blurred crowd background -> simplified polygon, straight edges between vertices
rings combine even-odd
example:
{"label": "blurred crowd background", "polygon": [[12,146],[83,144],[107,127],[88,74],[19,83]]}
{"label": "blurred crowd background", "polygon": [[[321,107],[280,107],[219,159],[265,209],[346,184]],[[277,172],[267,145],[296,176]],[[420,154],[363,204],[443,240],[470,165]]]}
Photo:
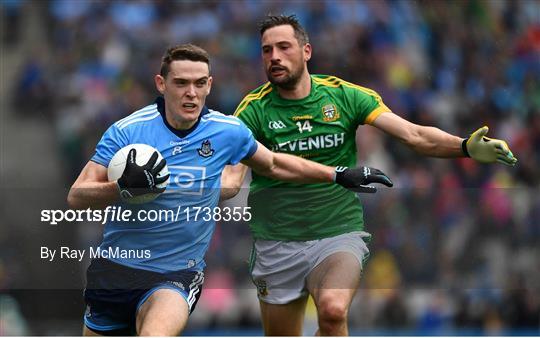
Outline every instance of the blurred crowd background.
{"label": "blurred crowd background", "polygon": [[[392,111],[416,123],[435,126],[464,137],[483,125],[490,126],[490,136],[506,139],[519,161],[515,168],[478,164],[469,159],[447,160],[423,158],[369,126],[358,128],[359,163],[380,168],[393,177],[396,187],[371,196],[364,196],[367,231],[372,232],[371,257],[350,313],[351,334],[540,334],[540,0],[384,1],[321,0],[311,1],[166,1],[0,0],[1,32],[2,195],[0,239],[0,335],[80,334],[83,310],[81,291],[86,262],[55,266],[38,260],[41,243],[75,243],[82,247],[99,241],[101,228],[94,224],[64,224],[54,227],[39,224],[38,207],[44,204],[65,208],[66,191],[93,153],[96,142],[111,123],[150,103],[157,95],[152,78],[159,70],[161,56],[168,46],[192,41],[210,51],[214,84],[207,106],[230,115],[245,94],[266,81],[260,61],[258,22],[267,14],[296,14],[308,32],[315,52],[309,66],[312,73],[330,74],[378,91]],[[256,293],[249,279],[246,262],[252,244],[246,224],[218,224],[208,258],[206,288],[189,326],[188,334],[261,334]],[[306,334],[314,334],[317,320],[311,303],[306,320]],[[246,190],[242,194],[232,204],[245,204]]]}

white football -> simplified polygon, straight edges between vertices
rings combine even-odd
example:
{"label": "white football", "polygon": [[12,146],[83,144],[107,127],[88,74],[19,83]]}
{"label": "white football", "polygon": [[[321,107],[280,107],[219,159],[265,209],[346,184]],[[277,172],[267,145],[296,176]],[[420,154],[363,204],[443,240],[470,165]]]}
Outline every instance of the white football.
{"label": "white football", "polygon": [[[115,154],[109,163],[107,173],[109,181],[115,181],[121,177],[124,171],[126,164],[126,160],[130,150],[135,147],[136,153],[136,163],[141,166],[147,163],[154,152],[158,152],[158,158],[156,162],[157,166],[163,158],[160,152],[155,148],[146,144],[131,144],[124,147]],[[126,202],[134,204],[140,204],[150,202],[159,196],[159,194],[151,193],[125,199]],[[170,173],[166,164],[165,167],[158,173],[157,178],[165,176]],[[157,185],[157,187],[162,188],[167,187],[169,180]]]}

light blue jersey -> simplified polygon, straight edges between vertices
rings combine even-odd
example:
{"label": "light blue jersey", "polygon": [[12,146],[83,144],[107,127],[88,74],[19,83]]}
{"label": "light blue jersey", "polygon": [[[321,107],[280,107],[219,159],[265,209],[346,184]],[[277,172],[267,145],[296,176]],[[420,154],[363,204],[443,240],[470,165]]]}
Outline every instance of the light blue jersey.
{"label": "light blue jersey", "polygon": [[126,266],[163,273],[185,269],[201,270],[205,267],[204,259],[215,225],[213,220],[205,221],[200,213],[196,220],[194,212],[201,207],[215,208],[219,202],[221,173],[225,165],[236,164],[242,160],[251,157],[257,149],[257,144],[248,128],[235,117],[227,116],[204,107],[197,124],[188,131],[180,131],[173,128],[166,122],[163,98],[158,98],[155,104],[146,107],[113,124],[105,133],[96,148],[96,152],[91,160],[106,167],[116,152],[129,144],[141,143],[150,145],[158,149],[165,159],[170,173],[170,179],[166,191],[152,202],[141,205],[117,204],[125,209],[132,209],[134,218],[139,210],[172,210],[166,220],[121,222],[113,221],[106,223],[100,250],[136,250],[131,252],[147,254],[131,255],[127,258],[118,257],[118,251],[107,259]]}

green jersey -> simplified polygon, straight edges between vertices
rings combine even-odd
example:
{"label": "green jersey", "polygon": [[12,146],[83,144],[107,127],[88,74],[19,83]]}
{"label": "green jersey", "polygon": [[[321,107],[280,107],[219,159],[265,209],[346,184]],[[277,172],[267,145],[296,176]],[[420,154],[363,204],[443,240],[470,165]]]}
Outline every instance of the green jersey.
{"label": "green jersey", "polygon": [[[258,141],[273,151],[297,155],[326,165],[356,167],[356,153],[355,132],[359,125],[372,122],[382,112],[390,111],[376,92],[342,80],[333,76],[311,75],[311,93],[301,100],[287,100],[280,97],[274,85],[268,83],[256,89],[246,96],[236,109],[235,115],[247,125]],[[303,185],[274,180],[253,173],[248,202],[251,208],[253,215],[250,225],[254,238],[285,241],[305,241],[329,237],[363,229],[363,210],[355,193],[351,192],[336,184],[315,184]]]}

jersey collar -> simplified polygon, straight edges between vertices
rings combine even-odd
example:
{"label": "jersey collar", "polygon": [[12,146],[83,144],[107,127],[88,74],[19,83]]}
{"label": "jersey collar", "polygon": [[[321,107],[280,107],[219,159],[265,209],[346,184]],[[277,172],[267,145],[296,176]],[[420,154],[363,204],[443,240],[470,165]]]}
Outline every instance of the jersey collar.
{"label": "jersey collar", "polygon": [[165,101],[163,97],[160,96],[155,99],[155,104],[157,104],[157,108],[162,117],[164,123],[168,129],[176,135],[181,138],[188,136],[191,132],[195,130],[199,124],[202,116],[208,114],[209,112],[208,108],[205,105],[202,109],[201,113],[198,118],[196,122],[190,129],[184,130],[180,130],[176,129],[169,124],[166,118],[165,109]]}

